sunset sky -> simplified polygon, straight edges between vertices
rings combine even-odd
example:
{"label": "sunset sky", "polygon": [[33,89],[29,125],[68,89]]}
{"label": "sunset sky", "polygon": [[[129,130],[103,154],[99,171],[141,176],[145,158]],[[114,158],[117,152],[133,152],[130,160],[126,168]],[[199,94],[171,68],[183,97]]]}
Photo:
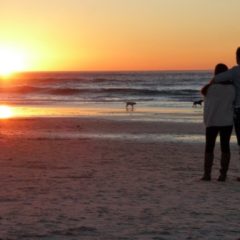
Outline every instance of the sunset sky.
{"label": "sunset sky", "polygon": [[[235,64],[234,54],[236,47],[240,45],[239,13],[240,5],[240,0],[0,0],[0,49],[11,49],[24,55],[25,70],[154,70],[177,69],[212,69],[217,62],[224,62],[230,66]],[[0,64],[2,59],[5,56],[0,56]]]}

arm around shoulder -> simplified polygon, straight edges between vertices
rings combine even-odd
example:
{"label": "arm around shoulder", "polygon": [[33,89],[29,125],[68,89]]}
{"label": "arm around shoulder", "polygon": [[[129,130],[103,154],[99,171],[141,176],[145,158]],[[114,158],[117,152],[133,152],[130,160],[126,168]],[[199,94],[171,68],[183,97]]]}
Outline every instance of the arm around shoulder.
{"label": "arm around shoulder", "polygon": [[234,66],[233,68],[228,70],[228,71],[215,75],[213,79],[214,81],[214,83],[220,83],[229,81],[233,81],[234,77],[234,72],[235,74],[236,69]]}

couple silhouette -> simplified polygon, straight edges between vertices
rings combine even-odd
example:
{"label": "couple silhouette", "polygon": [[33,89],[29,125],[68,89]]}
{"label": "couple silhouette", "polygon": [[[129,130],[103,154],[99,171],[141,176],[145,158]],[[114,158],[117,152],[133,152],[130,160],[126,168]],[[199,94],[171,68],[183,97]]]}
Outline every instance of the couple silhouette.
{"label": "couple silhouette", "polygon": [[[214,157],[214,150],[217,136],[220,135],[221,156],[220,165],[220,174],[217,181],[226,181],[231,156],[230,147],[230,140],[232,132],[234,126],[236,134],[239,151],[239,157],[240,155],[240,47],[238,47],[236,51],[236,59],[237,65],[229,69],[225,64],[221,63],[216,65],[213,79],[206,85],[202,88],[201,92],[204,97],[204,123],[206,127],[205,134],[206,140],[205,144],[204,165],[204,173],[201,179],[207,181],[211,181],[211,174]],[[236,179],[240,182],[240,176]]]}

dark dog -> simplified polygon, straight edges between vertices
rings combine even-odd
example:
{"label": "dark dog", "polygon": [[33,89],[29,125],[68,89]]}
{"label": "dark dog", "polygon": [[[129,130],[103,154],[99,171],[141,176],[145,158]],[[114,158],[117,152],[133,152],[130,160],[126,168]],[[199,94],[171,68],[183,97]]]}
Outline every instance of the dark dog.
{"label": "dark dog", "polygon": [[203,100],[197,100],[199,101],[194,101],[193,103],[193,107],[197,107],[198,105],[201,106],[202,106],[202,104]]}
{"label": "dark dog", "polygon": [[131,101],[127,101],[126,104],[126,110],[129,111],[129,107],[131,107],[131,111],[135,110],[134,109],[135,104],[136,106],[136,102]]}

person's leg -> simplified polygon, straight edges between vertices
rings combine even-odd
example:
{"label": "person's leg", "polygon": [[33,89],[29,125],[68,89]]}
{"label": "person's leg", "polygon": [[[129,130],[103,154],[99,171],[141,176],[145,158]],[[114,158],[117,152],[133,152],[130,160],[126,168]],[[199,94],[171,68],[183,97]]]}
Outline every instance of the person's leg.
{"label": "person's leg", "polygon": [[221,164],[220,175],[218,179],[220,181],[224,181],[226,180],[227,172],[229,167],[230,157],[230,140],[232,132],[233,126],[225,126],[220,128],[220,134],[221,152]]}
{"label": "person's leg", "polygon": [[218,128],[216,127],[207,127],[205,136],[206,138],[205,150],[204,163],[204,174],[202,178],[202,180],[210,181],[211,179],[211,172],[213,163],[214,155],[214,150],[217,134],[218,136]]}
{"label": "person's leg", "polygon": [[[240,169],[240,108],[238,107],[239,108],[235,108],[234,111],[234,126],[237,139],[238,147],[239,160],[238,165]],[[238,177],[237,180],[240,181],[240,177]]]}

